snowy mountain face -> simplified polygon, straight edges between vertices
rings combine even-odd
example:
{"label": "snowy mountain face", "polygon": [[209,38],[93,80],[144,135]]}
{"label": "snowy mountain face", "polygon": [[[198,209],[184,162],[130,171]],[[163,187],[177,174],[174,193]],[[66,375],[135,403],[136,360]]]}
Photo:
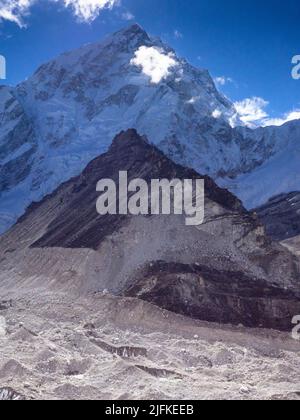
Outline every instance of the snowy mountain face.
{"label": "snowy mountain face", "polygon": [[246,154],[246,158],[243,162],[243,171],[228,175],[221,179],[220,176],[217,180],[220,185],[229,189],[241,199],[246,207],[250,209],[263,205],[271,198],[279,195],[285,193],[300,191],[300,120],[289,122],[280,127],[269,127],[252,130],[241,128],[236,129],[241,133],[245,147],[249,147],[250,152]]}
{"label": "snowy mountain face", "polygon": [[[41,199],[63,182],[80,173],[90,160],[106,151],[117,133],[128,128],[135,128],[175,161],[212,176],[241,197],[248,207],[254,207],[273,195],[290,189],[295,190],[296,177],[289,174],[290,168],[282,168],[282,177],[275,183],[270,171],[282,164],[288,155],[286,141],[293,150],[293,167],[297,165],[297,154],[294,149],[300,130],[300,124],[292,123],[282,128],[269,128],[252,131],[245,128],[231,128],[239,122],[234,106],[218,91],[208,71],[195,68],[176,56],[175,52],[159,40],[150,37],[137,24],[115,34],[98,44],[85,46],[73,52],[67,53],[40,67],[32,77],[15,88],[2,87],[0,91],[0,232],[4,231],[16,221],[30,203]],[[262,180],[260,171],[264,171],[265,184],[257,187],[256,180]]]}

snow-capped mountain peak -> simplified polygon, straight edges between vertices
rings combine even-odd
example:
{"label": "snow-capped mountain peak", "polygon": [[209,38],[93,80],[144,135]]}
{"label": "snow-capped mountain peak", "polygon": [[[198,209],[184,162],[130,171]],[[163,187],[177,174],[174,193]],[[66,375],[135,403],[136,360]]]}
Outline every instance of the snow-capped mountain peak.
{"label": "snow-capped mountain peak", "polygon": [[253,131],[245,129],[233,129],[229,124],[236,116],[236,111],[232,103],[217,90],[213,80],[207,70],[196,68],[176,55],[175,51],[159,39],[149,36],[140,26],[135,24],[108,37],[99,43],[86,45],[76,50],[65,53],[43,65],[27,80],[15,88],[1,88],[0,96],[0,233],[13,224],[31,202],[39,200],[63,182],[78,174],[95,157],[106,151],[116,134],[129,128],[135,128],[175,161],[217,178],[227,176],[232,177],[254,169],[274,155],[277,146],[271,134],[264,148],[265,131]]}

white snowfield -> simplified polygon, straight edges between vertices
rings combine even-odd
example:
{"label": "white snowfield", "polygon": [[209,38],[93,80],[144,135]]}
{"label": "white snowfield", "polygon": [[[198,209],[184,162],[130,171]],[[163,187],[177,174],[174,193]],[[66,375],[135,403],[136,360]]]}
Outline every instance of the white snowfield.
{"label": "white snowfield", "polygon": [[38,201],[51,192],[63,182],[80,173],[91,160],[107,150],[114,136],[122,130],[134,127],[175,161],[212,176],[224,187],[228,187],[242,199],[246,206],[250,208],[262,203],[275,194],[299,189],[299,171],[300,155],[299,146],[300,122],[291,122],[282,127],[271,127],[254,130],[238,127],[240,120],[232,103],[218,92],[212,79],[206,70],[196,68],[177,56],[173,50],[159,40],[149,37],[145,31],[136,24],[109,37],[100,43],[86,46],[63,55],[39,68],[33,76],[15,88],[0,87],[0,233],[9,228],[33,201]]}

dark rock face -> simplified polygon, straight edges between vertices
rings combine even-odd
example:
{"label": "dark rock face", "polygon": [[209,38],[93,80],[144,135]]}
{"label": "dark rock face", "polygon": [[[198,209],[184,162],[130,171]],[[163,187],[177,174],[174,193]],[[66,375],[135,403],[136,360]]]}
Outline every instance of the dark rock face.
{"label": "dark rock face", "polygon": [[257,213],[260,219],[265,225],[267,234],[275,240],[281,241],[290,238],[294,237],[300,234],[300,192],[291,192],[293,193],[280,195],[271,199],[264,205],[255,210]]}
{"label": "dark rock face", "polygon": [[[177,165],[133,130],[129,130],[117,136],[108,152],[92,161],[81,175],[63,184],[52,194],[39,203],[34,203],[12,229],[0,239],[0,259],[2,267],[16,267],[19,249],[23,258],[23,247],[32,255],[36,255],[34,265],[21,262],[29,276],[35,276],[35,270],[50,277],[51,266],[56,264],[55,277],[62,281],[69,269],[64,259],[76,255],[77,272],[72,269],[74,284],[84,284],[78,293],[96,293],[106,291],[114,294],[140,298],[169,310],[198,319],[223,323],[242,324],[251,327],[261,327],[290,330],[292,318],[300,312],[300,290],[299,259],[283,247],[266,237],[263,227],[255,215],[246,211],[239,200],[226,190],[221,189],[208,177],[203,177],[194,171]],[[96,186],[100,179],[112,179],[118,184],[119,171],[127,171],[129,181],[135,178],[142,178],[148,182],[152,179],[205,179],[205,220],[203,225],[196,227],[186,227],[182,216],[177,215],[165,216],[99,215],[96,210],[97,193]],[[61,268],[51,259],[57,250],[65,256],[61,260]],[[38,265],[41,255],[46,255],[47,268],[42,264]]]}
{"label": "dark rock face", "polygon": [[128,171],[128,181],[139,177],[150,183],[150,179],[195,179],[200,177],[205,179],[207,197],[215,202],[219,203],[230,211],[240,210],[244,211],[241,202],[226,190],[219,188],[212,179],[206,176],[202,177],[197,172],[183,167],[174,163],[155,147],[149,144],[146,139],[139,136],[135,130],[130,130],[117,136],[108,152],[92,161],[80,176],[63,185],[64,186],[46,199],[51,201],[55,200],[60,207],[58,214],[50,224],[45,235],[36,242],[32,247],[49,247],[88,248],[97,249],[105,237],[117,230],[126,222],[127,217],[115,215],[100,216],[96,210],[96,202],[99,195],[96,191],[97,182],[101,179],[112,179],[118,184],[119,171]]}
{"label": "dark rock face", "polygon": [[300,310],[300,293],[296,296],[291,291],[283,290],[270,284],[264,280],[256,278],[250,278],[244,272],[219,271],[203,266],[178,264],[159,261],[144,268],[138,275],[138,281],[125,292],[125,296],[135,296],[168,310],[172,311],[198,319],[204,319],[211,322],[239,324],[249,327],[263,326],[269,328],[284,330],[290,328],[292,317]]}

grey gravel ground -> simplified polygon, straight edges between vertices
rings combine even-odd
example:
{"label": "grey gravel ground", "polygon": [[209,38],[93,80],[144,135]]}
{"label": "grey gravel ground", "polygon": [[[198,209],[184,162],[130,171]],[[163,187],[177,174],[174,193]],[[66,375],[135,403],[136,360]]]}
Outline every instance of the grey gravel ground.
{"label": "grey gravel ground", "polygon": [[300,399],[300,342],[292,339],[291,335],[265,330],[248,330],[242,327],[237,328],[220,326],[196,321],[173,314],[136,299],[122,299],[100,294],[77,299],[71,295],[39,289],[21,289],[7,291],[1,290],[0,315],[0,389],[8,388],[29,399],[239,399]]}

